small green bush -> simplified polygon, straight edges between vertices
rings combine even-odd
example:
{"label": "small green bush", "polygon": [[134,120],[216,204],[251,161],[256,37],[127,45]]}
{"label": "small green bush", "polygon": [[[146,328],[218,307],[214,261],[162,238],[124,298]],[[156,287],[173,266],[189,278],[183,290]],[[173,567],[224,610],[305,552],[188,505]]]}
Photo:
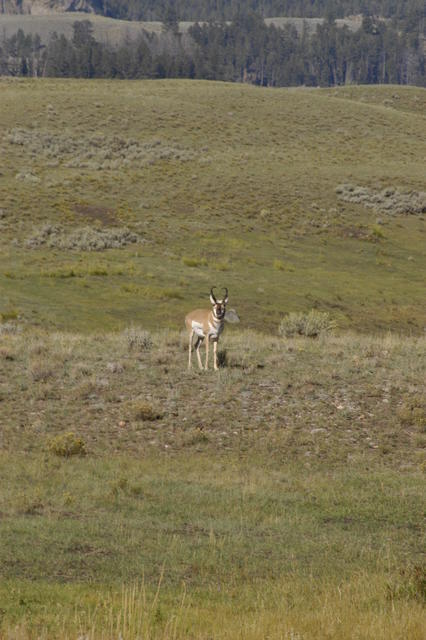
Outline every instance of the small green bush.
{"label": "small green bush", "polygon": [[376,224],[371,227],[371,235],[376,239],[384,239],[385,237],[385,235],[383,231],[379,225]]}
{"label": "small green bush", "polygon": [[0,313],[0,322],[3,323],[7,323],[11,321],[14,321],[18,319],[18,311],[15,309],[10,309],[4,311]]}
{"label": "small green bush", "polygon": [[280,259],[275,259],[273,262],[273,268],[276,270],[283,271],[285,270],[285,266],[283,262],[284,261],[278,260]]}
{"label": "small green bush", "polygon": [[52,453],[60,457],[66,457],[66,458],[77,455],[86,455],[85,443],[83,439],[71,432],[66,432],[68,433],[61,434],[51,439],[48,444],[48,450]]}
{"label": "small green bush", "polygon": [[190,267],[207,266],[207,260],[204,258],[199,258],[201,259],[183,256],[182,259],[182,263],[186,266]]}
{"label": "small green bush", "polygon": [[227,271],[230,269],[230,265],[229,262],[216,262],[211,264],[211,268],[214,270],[221,271]]}
{"label": "small green bush", "polygon": [[330,319],[329,313],[312,310],[307,313],[303,312],[291,312],[281,320],[278,331],[279,335],[285,337],[291,337],[299,335],[309,337],[316,337],[322,333],[330,331],[335,328],[336,323]]}
{"label": "small green bush", "polygon": [[397,414],[401,424],[407,426],[416,426],[420,432],[426,432],[426,406],[424,398],[416,396],[405,401],[397,410]]}
{"label": "small green bush", "polygon": [[162,413],[160,412],[149,403],[145,401],[138,401],[133,404],[132,411],[134,419],[144,421],[154,421],[162,418]]}

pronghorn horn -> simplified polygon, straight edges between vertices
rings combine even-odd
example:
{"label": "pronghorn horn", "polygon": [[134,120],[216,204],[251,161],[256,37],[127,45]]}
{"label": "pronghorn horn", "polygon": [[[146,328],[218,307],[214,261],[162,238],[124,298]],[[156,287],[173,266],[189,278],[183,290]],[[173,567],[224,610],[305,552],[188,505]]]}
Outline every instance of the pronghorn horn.
{"label": "pronghorn horn", "polygon": [[210,295],[211,297],[214,301],[215,302],[216,302],[216,298],[213,292],[213,288],[214,289],[217,287],[213,287],[212,286]]}
{"label": "pronghorn horn", "polygon": [[226,287],[224,288],[225,294],[224,298],[225,300],[228,296],[228,290]]}

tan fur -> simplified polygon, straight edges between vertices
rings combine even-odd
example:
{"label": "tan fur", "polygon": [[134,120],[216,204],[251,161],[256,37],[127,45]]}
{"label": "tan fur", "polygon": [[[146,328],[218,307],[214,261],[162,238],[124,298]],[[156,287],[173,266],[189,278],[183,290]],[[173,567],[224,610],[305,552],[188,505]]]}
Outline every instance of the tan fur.
{"label": "tan fur", "polygon": [[194,320],[202,325],[204,333],[208,333],[208,325],[209,321],[212,322],[213,318],[212,310],[208,309],[196,309],[187,314],[185,318],[185,324],[189,332],[193,331],[192,330],[192,321]]}

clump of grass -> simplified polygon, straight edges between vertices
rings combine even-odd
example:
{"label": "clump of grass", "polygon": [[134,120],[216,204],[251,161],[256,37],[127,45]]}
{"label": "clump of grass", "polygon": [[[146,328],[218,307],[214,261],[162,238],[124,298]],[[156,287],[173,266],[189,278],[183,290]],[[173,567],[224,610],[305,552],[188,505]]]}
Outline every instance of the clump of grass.
{"label": "clump of grass", "polygon": [[208,435],[202,427],[196,427],[185,433],[182,444],[185,446],[193,446],[200,445],[208,443],[210,439]]}
{"label": "clump of grass", "polygon": [[135,350],[138,351],[150,351],[153,345],[153,341],[150,332],[143,329],[135,326],[131,326],[123,331],[123,335],[127,343],[129,351]]}
{"label": "clump of grass", "polygon": [[141,421],[153,421],[161,419],[163,416],[163,414],[151,404],[145,401],[136,401],[132,407],[132,412],[134,419]]}
{"label": "clump of grass", "polygon": [[15,179],[17,180],[29,182],[35,184],[35,183],[39,183],[41,181],[39,177],[35,175],[32,171],[21,171],[23,172],[19,172],[15,175]]}
{"label": "clump of grass", "polygon": [[329,314],[325,312],[320,312],[314,309],[307,313],[303,312],[291,312],[281,320],[278,330],[279,335],[285,337],[292,337],[298,335],[308,337],[316,337],[319,335],[330,331],[336,327],[336,323],[331,319]]}
{"label": "clump of grass", "polygon": [[400,571],[400,578],[387,585],[387,597],[392,600],[398,599],[409,600],[416,600],[423,603],[426,603],[426,566],[418,565],[413,565],[405,568]]}
{"label": "clump of grass", "polygon": [[67,458],[73,456],[86,454],[86,446],[84,441],[81,437],[77,436],[72,432],[66,432],[68,433],[61,434],[51,439],[48,443],[48,451],[58,456]]}
{"label": "clump of grass", "polygon": [[0,347],[0,359],[11,361],[15,360],[15,355],[13,351],[6,347]]}
{"label": "clump of grass", "polygon": [[125,228],[119,228],[97,229],[89,227],[84,227],[71,230],[66,230],[60,225],[55,225],[47,224],[35,232],[34,235],[27,239],[25,243],[25,247],[33,249],[45,246],[52,248],[57,248],[65,250],[94,251],[100,251],[112,248],[121,248],[131,244],[143,242],[141,236]]}
{"label": "clump of grass", "polygon": [[230,268],[230,263],[228,262],[215,262],[210,265],[213,270],[222,271],[228,271]]}
{"label": "clump of grass", "polygon": [[390,215],[407,214],[415,214],[419,215],[426,212],[426,192],[409,191],[409,192],[400,192],[393,188],[386,188],[380,191],[376,191],[363,187],[350,184],[341,184],[336,189],[336,193],[338,198],[346,202],[361,204],[365,206]]}
{"label": "clump of grass", "polygon": [[182,258],[182,262],[185,266],[192,267],[207,266],[207,262],[206,258],[196,258],[184,256]]}
{"label": "clump of grass", "polygon": [[30,496],[24,494],[18,497],[17,512],[21,515],[29,515],[27,516],[42,515],[45,505],[38,495]]}
{"label": "clump of grass", "polygon": [[182,293],[178,290],[174,288],[160,288],[158,291],[158,296],[162,298],[171,299],[182,299],[183,297]]}
{"label": "clump of grass", "polygon": [[283,271],[285,270],[285,266],[282,260],[276,259],[273,262],[273,268],[276,270]]}
{"label": "clump of grass", "polygon": [[376,240],[380,240],[385,238],[385,234],[381,228],[378,224],[376,224],[371,227],[371,234],[372,238]]}
{"label": "clump of grass", "polygon": [[34,382],[45,382],[54,377],[54,369],[51,363],[48,359],[38,358],[33,360],[30,364],[29,369],[30,374]]}
{"label": "clump of grass", "polygon": [[0,335],[16,334],[20,332],[20,328],[18,324],[13,322],[0,322]]}
{"label": "clump of grass", "polygon": [[119,362],[108,362],[106,365],[106,370],[110,373],[117,374],[121,374],[123,373],[125,369],[125,365],[123,363]]}
{"label": "clump of grass", "polygon": [[426,403],[424,398],[418,397],[414,397],[407,400],[398,408],[397,413],[399,419],[402,425],[407,426],[415,425],[422,431],[426,431]]}
{"label": "clump of grass", "polygon": [[0,322],[3,323],[8,323],[11,321],[15,321],[18,319],[19,315],[18,311],[15,309],[9,309],[0,313]]}

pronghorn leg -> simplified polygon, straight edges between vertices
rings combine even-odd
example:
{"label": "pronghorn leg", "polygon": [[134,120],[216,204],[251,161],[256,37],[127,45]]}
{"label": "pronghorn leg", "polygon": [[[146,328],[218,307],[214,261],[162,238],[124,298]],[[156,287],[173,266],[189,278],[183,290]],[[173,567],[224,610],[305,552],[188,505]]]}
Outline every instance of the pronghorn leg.
{"label": "pronghorn leg", "polygon": [[191,360],[192,343],[193,333],[195,332],[191,331],[189,337],[189,356],[188,365],[188,369],[192,369],[191,368],[192,365]]}
{"label": "pronghorn leg", "polygon": [[215,340],[213,344],[214,358],[214,370],[216,370],[218,369],[217,362],[217,340]]}
{"label": "pronghorn leg", "polygon": [[201,369],[203,369],[200,353],[200,351],[199,349],[202,342],[202,338],[198,337],[197,338],[195,345],[195,348],[197,356],[199,367]]}
{"label": "pronghorn leg", "polygon": [[208,367],[209,347],[209,336],[207,333],[206,338],[206,355],[205,368],[207,371]]}

